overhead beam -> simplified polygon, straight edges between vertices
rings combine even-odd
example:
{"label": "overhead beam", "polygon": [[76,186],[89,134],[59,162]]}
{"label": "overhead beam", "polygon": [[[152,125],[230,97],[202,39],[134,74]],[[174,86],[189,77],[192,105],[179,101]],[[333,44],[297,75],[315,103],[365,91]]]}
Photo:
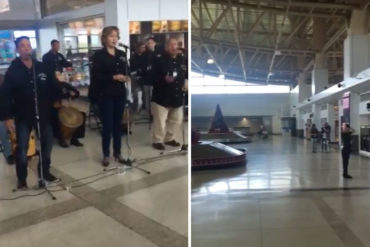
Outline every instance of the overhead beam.
{"label": "overhead beam", "polygon": [[[334,9],[351,10],[355,8],[359,8],[361,6],[347,4],[331,3],[321,3],[317,1],[292,1],[290,4],[291,7],[305,7],[309,8],[316,7],[314,8]],[[288,5],[288,1],[270,0],[250,0],[260,4],[263,3],[268,4],[281,5],[285,6]]]}
{"label": "overhead beam", "polygon": [[[256,10],[271,12],[271,13],[284,14],[285,10],[282,8],[273,7],[253,4],[242,2],[238,0],[231,0],[231,5],[234,7],[238,7],[249,10],[253,9]],[[340,14],[328,15],[328,13],[314,11],[311,15],[311,16],[315,17],[330,18],[336,17],[334,18],[347,18],[347,14]],[[306,11],[293,10],[289,12],[289,15],[303,16],[307,16],[311,14]],[[223,0],[202,0],[211,3],[223,5],[227,5],[229,3]]]}
{"label": "overhead beam", "polygon": [[[276,41],[274,50],[271,61],[269,68],[269,69],[266,80],[268,85],[271,75],[277,53],[280,42],[281,37],[283,28],[285,24],[286,18],[287,18],[290,6],[291,5],[287,5],[285,14],[284,15],[282,23],[280,28],[279,29],[278,35]],[[289,3],[291,3],[291,0],[289,0]],[[276,19],[276,16],[275,17]]]}
{"label": "overhead beam", "polygon": [[234,27],[234,34],[238,49],[239,59],[240,57],[240,62],[242,67],[244,79],[246,80],[247,78],[246,70],[245,61],[244,57],[243,52],[240,45],[240,35],[239,26],[236,21],[231,6],[231,0],[229,0],[229,11]]}
{"label": "overhead beam", "polygon": [[[212,39],[203,38],[203,39],[194,35],[192,35],[192,41],[197,41],[201,42],[201,40],[206,44],[219,45],[221,45],[225,47],[235,48],[235,44],[234,42],[224,41]],[[279,50],[284,54],[294,56],[302,56],[302,55],[306,56],[310,56],[315,54],[315,51],[311,50],[296,49],[288,48],[290,49],[283,48]],[[274,48],[268,47],[259,46],[255,46],[243,44],[239,45],[242,49],[252,51],[257,50],[261,53],[272,54],[270,53],[274,52]]]}

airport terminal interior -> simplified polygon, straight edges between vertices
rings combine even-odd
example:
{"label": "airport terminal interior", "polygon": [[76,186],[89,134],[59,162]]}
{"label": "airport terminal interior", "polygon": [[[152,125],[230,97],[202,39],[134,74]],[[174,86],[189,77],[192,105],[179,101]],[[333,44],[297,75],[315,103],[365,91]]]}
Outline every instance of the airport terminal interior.
{"label": "airport terminal interior", "polygon": [[[368,232],[370,217],[370,160],[369,137],[370,117],[369,2],[360,0],[342,1],[331,0],[325,1],[300,0],[280,1],[261,0],[257,1],[229,1],[195,0],[192,4],[192,60],[191,85],[192,177],[191,186],[192,216],[192,246],[275,247],[287,247],[370,246],[370,238]],[[351,152],[347,173],[342,165],[347,156],[347,149]]]}
{"label": "airport terminal interior", "polygon": [[[54,247],[77,246],[112,246],[149,247],[188,246],[188,155],[184,148],[166,146],[165,150],[157,150],[152,147],[152,137],[153,125],[148,109],[142,101],[139,87],[135,88],[134,79],[131,80],[133,100],[127,106],[123,116],[122,129],[124,133],[122,140],[122,158],[132,160],[131,164],[123,165],[112,159],[108,167],[102,167],[102,156],[101,138],[102,124],[88,97],[90,82],[90,53],[102,47],[100,40],[102,29],[107,26],[117,26],[120,30],[120,49],[129,48],[128,55],[132,54],[138,44],[152,37],[163,50],[165,41],[175,37],[183,51],[187,52],[188,26],[188,1],[153,0],[76,0],[72,1],[54,0],[0,0],[0,80],[2,80],[12,60],[17,56],[14,40],[22,36],[28,36],[36,59],[40,60],[51,48],[51,40],[58,40],[60,44],[60,52],[72,65],[62,71],[61,78],[79,91],[80,97],[67,103],[86,116],[82,138],[78,139],[83,145],[64,147],[54,138],[51,160],[51,173],[62,180],[46,186],[56,200],[38,186],[37,165],[39,152],[28,155],[28,190],[14,190],[17,186],[16,168],[14,164],[9,165],[4,148],[0,144],[0,201],[0,246],[28,247],[33,246]],[[175,139],[183,145],[187,145],[187,117],[175,131]],[[75,127],[65,123],[66,133]],[[58,116],[63,126],[62,116]],[[71,111],[65,115],[70,117]]]}

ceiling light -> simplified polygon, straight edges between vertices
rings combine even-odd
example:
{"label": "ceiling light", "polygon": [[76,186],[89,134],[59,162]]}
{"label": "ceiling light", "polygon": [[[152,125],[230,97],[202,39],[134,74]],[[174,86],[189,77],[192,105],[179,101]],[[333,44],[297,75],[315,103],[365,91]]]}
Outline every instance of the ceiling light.
{"label": "ceiling light", "polygon": [[207,61],[208,64],[214,64],[214,60],[211,58],[210,57]]}

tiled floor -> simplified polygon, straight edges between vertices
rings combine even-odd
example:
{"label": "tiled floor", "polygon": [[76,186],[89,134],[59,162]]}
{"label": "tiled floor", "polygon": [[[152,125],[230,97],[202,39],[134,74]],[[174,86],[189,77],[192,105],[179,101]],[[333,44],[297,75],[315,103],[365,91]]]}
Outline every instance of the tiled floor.
{"label": "tiled floor", "polygon": [[355,178],[350,181],[346,181],[341,178],[341,161],[338,151],[333,149],[328,153],[312,153],[310,143],[300,139],[280,136],[275,136],[267,140],[255,139],[252,143],[236,146],[248,148],[248,166],[225,169],[193,171],[192,176],[192,247],[199,247],[217,246],[244,247],[314,247],[345,246],[349,247],[366,246],[370,247],[370,238],[367,230],[370,226],[370,160],[353,154],[350,160],[350,172]]}
{"label": "tiled floor", "polygon": [[[54,192],[58,200],[54,201],[46,194],[35,197],[28,197],[12,201],[0,201],[0,246],[54,246],[134,246],[142,247],[161,246],[187,246],[187,218],[188,192],[187,181],[188,176],[187,155],[182,153],[168,155],[162,155],[157,151],[151,148],[150,131],[147,124],[137,124],[132,127],[133,135],[129,136],[132,150],[131,158],[136,158],[140,167],[151,171],[149,175],[137,169],[127,170],[123,173],[113,175],[94,182],[96,179],[115,172],[111,171],[103,174],[103,168],[100,164],[101,154],[100,136],[97,131],[87,129],[86,137],[81,140],[85,145],[81,148],[72,147],[64,150],[55,144],[52,155],[53,172],[62,178],[66,186],[73,188],[69,191]],[[10,198],[24,194],[40,193],[40,190],[31,190],[24,192],[11,192],[16,183],[14,166],[7,165],[1,154],[0,159],[0,198]],[[35,165],[30,165],[28,181],[29,185],[35,185],[37,181],[35,174],[32,170]],[[70,181],[97,174],[102,174],[70,184]],[[127,144],[124,137],[123,156],[127,158]],[[109,168],[114,168],[117,164],[113,161]],[[151,157],[160,157],[153,163]],[[176,137],[181,140],[180,130]],[[80,183],[91,183],[84,186]],[[149,162],[143,161],[149,157]]]}

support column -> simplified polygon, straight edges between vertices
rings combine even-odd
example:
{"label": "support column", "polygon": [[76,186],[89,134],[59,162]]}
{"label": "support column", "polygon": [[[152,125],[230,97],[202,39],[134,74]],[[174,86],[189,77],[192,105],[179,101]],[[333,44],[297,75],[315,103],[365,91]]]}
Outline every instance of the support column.
{"label": "support column", "polygon": [[344,79],[356,76],[360,72],[368,68],[369,66],[369,57],[370,51],[369,47],[368,24],[368,10],[353,10],[350,22],[350,26],[347,32],[347,37],[344,41]]}
{"label": "support column", "polygon": [[125,43],[123,44],[129,45],[129,29],[128,8],[128,0],[105,0],[105,26],[117,26],[120,30],[120,42]]}
{"label": "support column", "polygon": [[361,101],[361,98],[359,94],[351,93],[350,104],[350,121],[351,129],[352,127],[355,131],[352,136],[352,151],[358,152],[359,151],[360,143],[360,137],[359,139],[360,133],[360,120],[359,105]]}
{"label": "support column", "polygon": [[297,110],[296,120],[297,122],[297,137],[302,138],[304,137],[304,133],[305,125],[303,119],[303,111],[301,110]]}
{"label": "support column", "polygon": [[312,112],[313,116],[312,119],[312,123],[315,124],[318,129],[321,127],[321,106],[317,104],[313,104],[312,107]]}
{"label": "support column", "polygon": [[327,106],[328,116],[327,121],[331,128],[330,140],[333,141],[335,141],[335,114],[334,105],[330,104],[327,104]]}
{"label": "support column", "polygon": [[311,85],[307,84],[306,85],[305,79],[305,75],[306,74],[302,73],[299,75],[298,82],[298,88],[299,86],[298,93],[298,102],[302,102],[310,97],[311,97]]}
{"label": "support column", "polygon": [[328,88],[328,76],[327,59],[326,54],[320,53],[319,52],[326,43],[326,23],[325,19],[321,18],[314,18],[313,31],[313,43],[312,45],[314,50],[316,50],[314,67],[312,73],[312,86],[311,84],[312,96]]}

